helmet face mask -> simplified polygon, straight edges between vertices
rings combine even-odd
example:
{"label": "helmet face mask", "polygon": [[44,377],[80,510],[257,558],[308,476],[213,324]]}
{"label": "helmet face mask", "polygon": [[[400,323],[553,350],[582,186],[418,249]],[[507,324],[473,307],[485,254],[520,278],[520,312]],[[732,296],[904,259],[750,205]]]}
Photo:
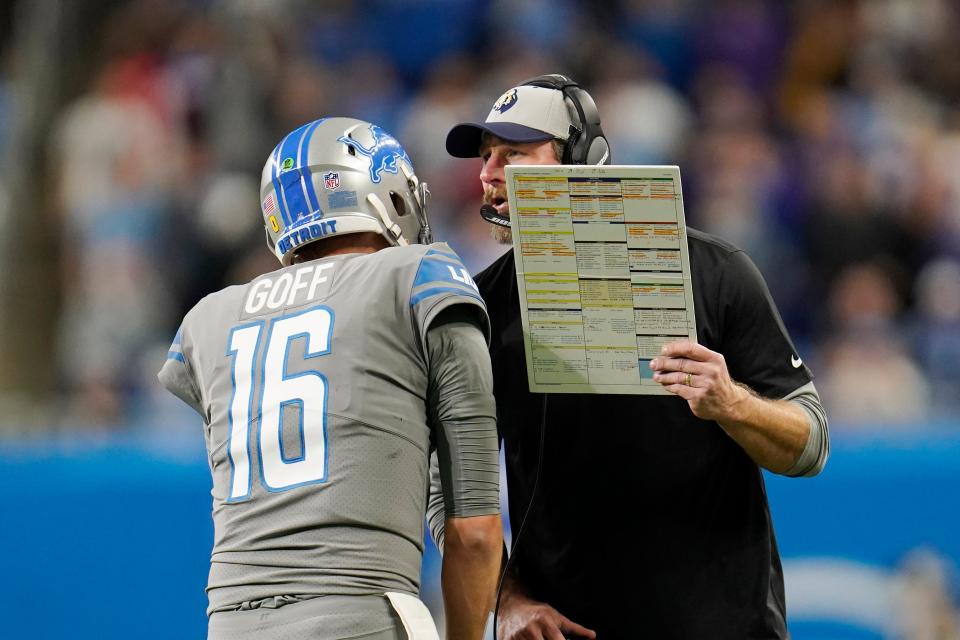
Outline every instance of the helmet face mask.
{"label": "helmet face mask", "polygon": [[377,125],[350,118],[328,118],[309,123],[288,134],[272,152],[263,169],[260,189],[261,207],[268,245],[283,265],[289,265],[296,250],[305,244],[331,236],[362,232],[378,232],[391,246],[431,242],[426,209],[429,192],[416,176],[408,155],[396,140]]}

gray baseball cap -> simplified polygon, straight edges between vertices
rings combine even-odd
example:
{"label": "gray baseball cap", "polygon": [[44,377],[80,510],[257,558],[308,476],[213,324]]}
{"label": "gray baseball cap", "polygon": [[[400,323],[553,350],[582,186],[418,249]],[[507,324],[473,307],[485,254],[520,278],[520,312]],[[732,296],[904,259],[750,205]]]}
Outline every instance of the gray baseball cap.
{"label": "gray baseball cap", "polygon": [[510,89],[497,100],[483,123],[461,123],[451,128],[446,140],[446,149],[451,156],[465,158],[478,157],[482,134],[487,132],[509,142],[534,142],[555,139],[567,141],[573,124],[563,92],[550,88],[528,85],[522,85]]}

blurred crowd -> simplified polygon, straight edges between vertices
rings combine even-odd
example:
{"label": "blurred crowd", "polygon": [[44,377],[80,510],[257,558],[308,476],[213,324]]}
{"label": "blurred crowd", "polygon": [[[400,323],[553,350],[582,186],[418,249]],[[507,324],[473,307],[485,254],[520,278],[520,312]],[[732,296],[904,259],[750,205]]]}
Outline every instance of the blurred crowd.
{"label": "blurred crowd", "polygon": [[[953,422],[960,416],[960,51],[960,8],[949,0],[768,0],[609,0],[461,0],[213,1],[134,0],[114,3],[95,31],[96,61],[49,131],[47,159],[63,243],[56,361],[64,424],[131,424],[170,415],[153,379],[182,315],[204,294],[277,267],[263,240],[258,207],[259,169],[276,142],[288,131],[322,115],[347,115],[377,122],[398,137],[433,192],[431,216],[438,237],[451,243],[475,273],[502,252],[479,215],[479,161],[451,159],[444,150],[445,133],[458,121],[482,118],[502,91],[529,77],[559,71],[578,79],[596,98],[616,164],[679,164],[688,224],[721,236],[747,250],[761,269],[803,359],[811,366],[835,430]],[[17,121],[8,88],[15,79],[0,70],[0,146]]]}

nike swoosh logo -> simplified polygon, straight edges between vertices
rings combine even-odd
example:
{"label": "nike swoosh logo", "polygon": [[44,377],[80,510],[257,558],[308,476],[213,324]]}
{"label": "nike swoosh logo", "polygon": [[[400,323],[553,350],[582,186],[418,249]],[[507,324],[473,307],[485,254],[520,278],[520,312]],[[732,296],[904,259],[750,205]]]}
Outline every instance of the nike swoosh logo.
{"label": "nike swoosh logo", "polygon": [[802,359],[799,358],[795,356],[791,355],[791,363],[794,368],[799,368],[802,364]]}

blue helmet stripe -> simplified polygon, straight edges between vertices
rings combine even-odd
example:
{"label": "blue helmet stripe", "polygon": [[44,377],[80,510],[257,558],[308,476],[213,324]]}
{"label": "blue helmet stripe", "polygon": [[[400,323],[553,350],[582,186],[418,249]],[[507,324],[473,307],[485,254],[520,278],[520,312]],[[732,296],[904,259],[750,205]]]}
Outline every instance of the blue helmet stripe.
{"label": "blue helmet stripe", "polygon": [[302,169],[302,175],[307,195],[307,202],[311,208],[311,213],[318,211],[321,209],[318,197],[313,184],[308,162],[308,155],[310,140],[313,132],[319,124],[323,122],[326,118],[322,118],[310,124],[300,142],[299,149],[299,165]]}
{"label": "blue helmet stripe", "polygon": [[[298,151],[303,137],[306,130],[310,125],[309,124],[300,127],[289,134],[281,144],[281,149],[279,157],[279,170],[282,171],[282,164],[286,158],[291,158],[298,160],[299,156]],[[294,215],[298,213],[308,214],[308,211],[291,211],[291,202],[284,202],[290,226],[295,223]],[[304,189],[303,198],[303,203],[309,206],[310,201]],[[292,199],[300,200],[292,194],[290,194]],[[303,188],[303,182],[301,179],[300,184],[302,190]]]}
{"label": "blue helmet stripe", "polygon": [[288,139],[300,130],[295,130],[287,135],[276,148],[273,159],[271,176],[277,199],[278,206],[282,217],[287,228],[291,227],[292,221],[285,202],[284,193],[278,178],[280,165],[282,161],[282,151],[284,146]]}

